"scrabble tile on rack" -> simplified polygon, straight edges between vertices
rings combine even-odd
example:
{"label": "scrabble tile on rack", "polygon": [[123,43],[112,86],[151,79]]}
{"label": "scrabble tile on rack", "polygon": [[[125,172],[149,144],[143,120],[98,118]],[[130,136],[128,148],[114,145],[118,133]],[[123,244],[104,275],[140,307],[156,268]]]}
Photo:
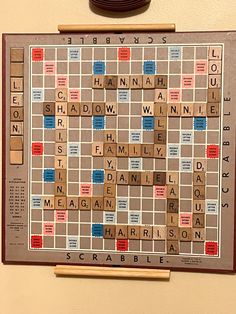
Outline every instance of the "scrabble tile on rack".
{"label": "scrabble tile on rack", "polygon": [[103,238],[106,239],[115,239],[116,231],[116,226],[114,225],[104,225],[103,232]]}
{"label": "scrabble tile on rack", "polygon": [[154,105],[154,113],[155,117],[166,117],[167,115],[167,103],[161,103],[155,102]]}
{"label": "scrabble tile on rack", "polygon": [[128,75],[118,75],[118,79],[117,86],[118,89],[129,89],[130,87],[130,76]]}
{"label": "scrabble tile on rack", "polygon": [[168,116],[171,117],[169,116],[174,117],[179,117],[181,114],[180,105],[181,107],[180,103],[169,103],[168,106]]}
{"label": "scrabble tile on rack", "polygon": [[23,98],[23,93],[18,93],[18,92],[16,93],[11,93],[10,96],[10,105],[13,106],[21,107],[23,106],[24,96]]}
{"label": "scrabble tile on rack", "polygon": [[130,89],[142,89],[143,87],[143,79],[142,75],[131,75],[130,78]]}
{"label": "scrabble tile on rack", "polygon": [[193,228],[204,228],[205,226],[205,216],[204,212],[203,214],[198,214],[194,213],[192,217],[192,222]]}
{"label": "scrabble tile on rack", "polygon": [[106,170],[105,171],[105,179],[104,181],[105,183],[116,184],[116,171]]}
{"label": "scrabble tile on rack", "polygon": [[155,89],[155,76],[153,75],[143,75],[143,89]]}
{"label": "scrabble tile on rack", "polygon": [[66,116],[67,114],[67,104],[68,106],[67,102],[56,102],[55,105],[55,115],[60,116]]}
{"label": "scrabble tile on rack", "polygon": [[92,210],[97,211],[103,211],[104,207],[104,198],[101,196],[96,196],[92,197]]}
{"label": "scrabble tile on rack", "polygon": [[11,122],[10,130],[10,134],[13,135],[23,135],[23,133],[24,129],[23,131],[24,123],[22,122]]}
{"label": "scrabble tile on rack", "polygon": [[65,156],[55,156],[54,161],[54,165],[55,169],[67,169],[67,157]]}
{"label": "scrabble tile on rack", "polygon": [[143,240],[152,240],[153,229],[152,228],[154,227],[150,226],[140,226],[140,239]]}
{"label": "scrabble tile on rack", "polygon": [[192,230],[192,241],[195,242],[204,242],[206,240],[205,229],[206,228],[194,228],[190,229]]}
{"label": "scrabble tile on rack", "polygon": [[117,76],[107,75],[106,77],[105,75],[104,82],[104,88],[107,89],[117,89],[118,78]]}
{"label": "scrabble tile on rack", "polygon": [[116,170],[117,159],[114,157],[104,157],[104,169],[107,170]]}
{"label": "scrabble tile on rack", "polygon": [[177,227],[167,227],[167,240],[178,240],[179,236],[179,228]]}
{"label": "scrabble tile on rack", "polygon": [[155,124],[154,129],[159,131],[160,130],[166,130],[167,128],[167,118],[165,117],[155,117]]}
{"label": "scrabble tile on rack", "polygon": [[80,103],[76,102],[68,102],[67,105],[67,115],[70,116],[80,116]]}
{"label": "scrabble tile on rack", "polygon": [[43,105],[43,115],[46,116],[54,116],[55,114],[55,102],[44,102]]}
{"label": "scrabble tile on rack", "polygon": [[166,145],[158,144],[154,144],[154,158],[158,158],[161,159],[166,158]]}
{"label": "scrabble tile on rack", "polygon": [[141,147],[141,156],[144,158],[153,158],[154,156],[154,145],[152,144],[142,144]]}
{"label": "scrabble tile on rack", "polygon": [[11,48],[10,51],[10,61],[13,62],[24,62],[24,48]]}
{"label": "scrabble tile on rack", "polygon": [[179,199],[167,199],[167,213],[178,213],[179,211]]}
{"label": "scrabble tile on rack", "polygon": [[167,254],[174,255],[178,255],[179,253],[179,242],[177,241],[167,241]]}
{"label": "scrabble tile on rack", "polygon": [[81,102],[80,105],[80,115],[83,116],[92,116],[92,102]]}
{"label": "scrabble tile on rack", "polygon": [[141,157],[141,144],[129,144],[129,157]]}
{"label": "scrabble tile on rack", "polygon": [[116,195],[116,186],[115,184],[105,183],[104,186],[104,197],[115,197]]}
{"label": "scrabble tile on rack", "polygon": [[162,131],[158,131],[160,130],[156,131],[155,129],[154,134],[154,143],[157,144],[166,144],[166,130]]}
{"label": "scrabble tile on rack", "polygon": [[93,102],[92,105],[92,114],[95,116],[104,116],[105,114],[105,103],[103,102]]}
{"label": "scrabble tile on rack", "polygon": [[167,89],[167,79],[168,81],[167,75],[156,75],[155,78],[155,88],[158,89]]}
{"label": "scrabble tile on rack", "polygon": [[220,113],[220,108],[219,103],[207,103],[207,116],[210,117],[219,117]]}
{"label": "scrabble tile on rack", "polygon": [[78,210],[79,208],[79,198],[77,197],[67,197],[67,209],[70,210]]}
{"label": "scrabble tile on rack", "polygon": [[23,107],[11,107],[10,110],[10,120],[13,121],[23,121],[24,119],[24,114]]}
{"label": "scrabble tile on rack", "polygon": [[177,213],[167,213],[167,226],[173,226],[171,227],[175,226],[177,227],[179,223],[179,214]]}
{"label": "scrabble tile on rack", "polygon": [[116,239],[127,239],[128,237],[128,226],[126,225],[116,225]]}
{"label": "scrabble tile on rack", "polygon": [[13,165],[22,165],[23,163],[23,151],[10,151],[10,164]]}
{"label": "scrabble tile on rack", "polygon": [[13,151],[22,151],[23,149],[23,136],[10,136],[10,150]]}
{"label": "scrabble tile on rack", "polygon": [[154,172],[153,175],[153,185],[157,185],[162,186],[166,185],[166,172]]}
{"label": "scrabble tile on rack", "polygon": [[10,68],[10,73],[11,77],[23,77],[24,75],[24,64],[22,63],[11,63]]}
{"label": "scrabble tile on rack", "polygon": [[105,105],[105,115],[110,116],[116,116],[117,114],[117,103],[113,102],[106,102]]}
{"label": "scrabble tile on rack", "polygon": [[103,152],[105,157],[116,157],[117,151],[117,144],[104,143],[103,148]]}
{"label": "scrabble tile on rack", "polygon": [[113,197],[104,197],[104,211],[115,211],[116,207],[116,199]]}
{"label": "scrabble tile on rack", "polygon": [[55,143],[55,155],[58,156],[66,156],[67,154],[67,143]]}
{"label": "scrabble tile on rack", "polygon": [[117,185],[128,185],[129,183],[129,172],[127,171],[117,171]]}
{"label": "scrabble tile on rack", "polygon": [[193,199],[196,200],[205,200],[206,195],[205,194],[205,187],[204,185],[202,186],[193,186]]}
{"label": "scrabble tile on rack", "polygon": [[55,93],[55,98],[56,102],[66,102],[68,98],[68,90],[65,88],[56,88]]}
{"label": "scrabble tile on rack", "polygon": [[65,182],[63,183],[67,182],[67,170],[65,169],[56,169],[55,172],[55,182]]}
{"label": "scrabble tile on rack", "polygon": [[221,90],[216,88],[217,89],[208,89],[208,95],[207,97],[208,103],[219,103],[221,98]]}
{"label": "scrabble tile on rack", "polygon": [[12,77],[11,80],[11,92],[23,92],[24,90],[24,79],[22,78]]}
{"label": "scrabble tile on rack", "polygon": [[67,184],[65,183],[61,183],[57,182],[55,183],[54,184],[54,192],[55,196],[66,196],[67,190]]}
{"label": "scrabble tile on rack", "polygon": [[104,146],[103,142],[93,142],[92,145],[92,156],[103,156],[104,152],[103,148]]}
{"label": "scrabble tile on rack", "polygon": [[153,172],[149,171],[143,171],[145,172],[141,172],[141,185],[144,186],[152,186],[153,184]]}
{"label": "scrabble tile on rack", "polygon": [[62,130],[58,129],[60,130],[55,130],[55,142],[61,143],[66,142],[67,142],[67,130]]}
{"label": "scrabble tile on rack", "polygon": [[128,228],[128,239],[137,240],[141,239],[140,238],[140,228],[139,226],[135,226],[129,225]]}
{"label": "scrabble tile on rack", "polygon": [[[92,198],[90,197],[79,197],[78,202],[79,211],[80,210],[85,210],[83,211],[90,210],[91,210],[92,206]],[[102,203],[101,199],[99,199],[98,206],[99,208],[99,204],[102,205]]]}
{"label": "scrabble tile on rack", "polygon": [[199,171],[201,172],[194,172],[193,175],[193,183],[194,187],[196,185],[198,186],[205,185],[205,182],[206,176],[205,172]]}
{"label": "scrabble tile on rack", "polygon": [[189,103],[187,104],[184,103],[180,104],[180,106],[181,116],[186,117],[192,117],[194,114],[193,107],[193,103]]}
{"label": "scrabble tile on rack", "polygon": [[104,130],[104,142],[107,143],[116,143],[116,130]]}
{"label": "scrabble tile on rack", "polygon": [[179,196],[179,185],[168,185],[167,188],[167,198],[170,199],[177,199]]}
{"label": "scrabble tile on rack", "polygon": [[129,172],[129,185],[137,186],[141,185],[141,172]]}
{"label": "scrabble tile on rack", "polygon": [[52,209],[56,208],[54,206],[54,196],[44,196],[43,199],[43,209]]}
{"label": "scrabble tile on rack", "polygon": [[179,240],[184,242],[188,241],[192,241],[192,230],[194,229],[190,228],[180,228],[179,231]]}
{"label": "scrabble tile on rack", "polygon": [[104,87],[104,75],[93,75],[92,78],[92,88],[95,89],[103,89]]}

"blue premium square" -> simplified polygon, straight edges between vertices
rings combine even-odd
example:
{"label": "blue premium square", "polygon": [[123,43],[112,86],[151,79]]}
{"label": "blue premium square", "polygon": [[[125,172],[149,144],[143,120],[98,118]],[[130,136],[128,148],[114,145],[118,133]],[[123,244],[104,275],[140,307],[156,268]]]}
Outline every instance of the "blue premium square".
{"label": "blue premium square", "polygon": [[93,71],[95,75],[105,75],[105,63],[101,61],[95,61],[93,67]]}
{"label": "blue premium square", "polygon": [[143,117],[143,129],[149,130],[153,130],[154,128],[154,117]]}
{"label": "blue premium square", "polygon": [[55,170],[53,169],[45,169],[44,172],[44,182],[54,182],[55,180]]}
{"label": "blue premium square", "polygon": [[105,120],[104,116],[93,116],[93,128],[96,129],[104,129],[105,121]]}
{"label": "blue premium square", "polygon": [[101,224],[93,224],[92,227],[92,236],[95,237],[103,237],[103,225]]}
{"label": "blue premium square", "polygon": [[97,183],[99,184],[104,183],[104,170],[93,170],[93,175],[92,177],[93,183]]}
{"label": "blue premium square", "polygon": [[55,128],[55,116],[44,116],[44,128],[48,129],[52,129]]}
{"label": "blue premium square", "polygon": [[194,130],[199,131],[207,130],[206,129],[207,122],[206,117],[194,117]]}
{"label": "blue premium square", "polygon": [[144,74],[155,74],[156,70],[155,69],[155,62],[153,61],[144,61]]}

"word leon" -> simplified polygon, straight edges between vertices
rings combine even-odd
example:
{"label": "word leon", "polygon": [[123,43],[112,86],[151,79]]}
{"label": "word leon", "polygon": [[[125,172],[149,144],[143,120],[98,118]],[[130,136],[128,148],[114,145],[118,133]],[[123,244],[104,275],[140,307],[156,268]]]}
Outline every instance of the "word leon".
{"label": "word leon", "polygon": [[93,89],[167,89],[167,75],[93,75],[92,80],[92,85]]}

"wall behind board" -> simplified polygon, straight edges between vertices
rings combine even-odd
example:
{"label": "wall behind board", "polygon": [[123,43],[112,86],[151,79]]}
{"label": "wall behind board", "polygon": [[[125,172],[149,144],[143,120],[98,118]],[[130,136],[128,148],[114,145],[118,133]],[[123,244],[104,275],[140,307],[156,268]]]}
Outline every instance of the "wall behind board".
{"label": "wall behind board", "polygon": [[[72,278],[56,278],[53,273],[53,267],[23,266],[8,266],[0,265],[0,314],[82,314],[99,313],[126,314],[170,314],[174,313],[209,314],[230,314],[236,313],[236,277],[232,275],[222,275],[173,272],[170,282],[84,279]],[[123,18],[101,16],[94,13],[89,9],[88,0],[40,0],[36,1],[24,0],[0,0],[0,32],[56,32],[58,24],[85,23],[165,23],[172,22],[176,23],[178,31],[204,30],[231,30],[236,29],[236,2],[232,0],[221,1],[217,0],[205,0],[197,1],[181,0],[177,1],[171,0],[152,0],[151,6],[147,11],[135,16],[127,16]]]}

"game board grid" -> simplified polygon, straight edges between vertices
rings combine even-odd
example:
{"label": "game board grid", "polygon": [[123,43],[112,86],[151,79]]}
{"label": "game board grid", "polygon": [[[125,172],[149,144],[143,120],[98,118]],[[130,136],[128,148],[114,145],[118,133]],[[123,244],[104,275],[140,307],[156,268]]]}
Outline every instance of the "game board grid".
{"label": "game board grid", "polygon": [[[130,120],[130,117],[129,118]],[[92,131],[92,133],[93,133],[93,132]]]}

